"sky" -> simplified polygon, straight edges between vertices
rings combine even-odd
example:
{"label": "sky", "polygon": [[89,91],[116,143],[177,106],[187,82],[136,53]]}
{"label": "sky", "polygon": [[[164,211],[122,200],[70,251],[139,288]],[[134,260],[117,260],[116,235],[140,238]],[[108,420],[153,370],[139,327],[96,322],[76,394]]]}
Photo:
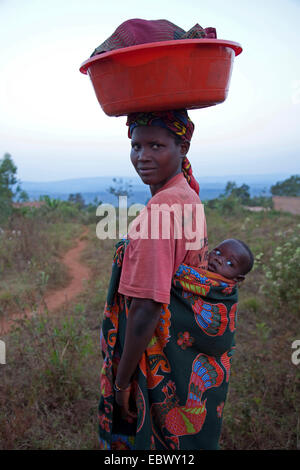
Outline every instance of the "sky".
{"label": "sky", "polygon": [[300,66],[299,54],[300,34],[300,0],[216,0],[209,2],[202,0],[153,0],[149,2],[116,0],[112,2],[96,0],[0,0],[0,159],[6,153],[10,153],[18,169],[18,177],[24,181],[51,181],[94,176],[136,176],[129,157],[130,146],[124,117],[109,117],[101,109],[88,76],[79,72],[80,64],[89,58],[94,49],[112,34],[120,24],[130,18],[155,19],[167,19],[187,31],[198,22],[202,27],[216,27],[218,38],[239,42],[244,51],[235,58],[228,97],[224,103],[208,108],[190,111],[189,115],[196,125],[189,156],[195,175],[220,176],[239,174],[299,174],[300,162]]}

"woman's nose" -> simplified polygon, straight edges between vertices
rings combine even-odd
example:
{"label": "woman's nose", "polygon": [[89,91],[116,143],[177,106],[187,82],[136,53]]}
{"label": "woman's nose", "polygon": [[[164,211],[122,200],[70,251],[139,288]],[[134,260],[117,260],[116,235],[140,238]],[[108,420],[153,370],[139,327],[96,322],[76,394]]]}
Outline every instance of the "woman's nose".
{"label": "woman's nose", "polygon": [[151,155],[150,154],[149,149],[145,148],[141,148],[139,152],[138,153],[138,159],[141,161],[145,161],[151,159]]}

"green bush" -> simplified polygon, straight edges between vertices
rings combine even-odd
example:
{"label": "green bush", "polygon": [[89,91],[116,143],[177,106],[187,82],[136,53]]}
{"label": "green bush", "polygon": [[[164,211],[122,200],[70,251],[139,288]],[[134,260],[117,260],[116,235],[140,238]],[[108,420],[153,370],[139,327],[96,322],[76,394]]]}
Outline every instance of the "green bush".
{"label": "green bush", "polygon": [[212,209],[223,215],[237,215],[241,214],[244,210],[240,200],[236,197],[231,195],[228,197],[221,197],[207,201],[205,201],[205,208]]}
{"label": "green bush", "polygon": [[244,310],[252,312],[256,314],[257,313],[262,310],[262,304],[260,300],[257,297],[251,296],[241,300],[239,304],[239,310]]}
{"label": "green bush", "polygon": [[264,293],[268,295],[274,306],[284,308],[294,312],[298,312],[300,299],[300,273],[299,269],[300,261],[299,230],[300,226],[299,224],[291,234],[285,233],[285,240],[274,249],[273,254],[269,260],[264,260],[263,269],[265,276],[265,280],[263,286]]}
{"label": "green bush", "polygon": [[247,203],[248,206],[258,206],[266,208],[273,208],[273,202],[272,197],[260,196],[255,196],[251,198],[250,198],[248,202]]}

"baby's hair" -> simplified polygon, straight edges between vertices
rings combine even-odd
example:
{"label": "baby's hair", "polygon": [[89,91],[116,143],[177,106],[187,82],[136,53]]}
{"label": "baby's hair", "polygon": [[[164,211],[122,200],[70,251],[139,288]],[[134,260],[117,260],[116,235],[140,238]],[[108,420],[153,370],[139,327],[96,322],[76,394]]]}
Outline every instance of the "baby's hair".
{"label": "baby's hair", "polygon": [[243,274],[245,275],[249,273],[252,269],[254,264],[254,256],[248,245],[244,242],[238,239],[232,239],[234,240],[240,244],[247,252],[249,259],[249,261],[247,267],[244,271]]}

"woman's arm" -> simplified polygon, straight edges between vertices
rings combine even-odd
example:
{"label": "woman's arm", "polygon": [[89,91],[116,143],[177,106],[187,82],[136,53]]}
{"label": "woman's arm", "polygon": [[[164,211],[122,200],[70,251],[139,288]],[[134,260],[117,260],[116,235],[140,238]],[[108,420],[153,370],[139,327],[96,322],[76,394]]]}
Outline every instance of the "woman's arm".
{"label": "woman's arm", "polygon": [[[128,314],[124,348],[117,371],[116,380],[116,384],[119,388],[124,389],[130,384],[132,376],[135,371],[137,366],[153,335],[156,327],[159,320],[162,304],[150,299],[133,298],[131,304]],[[136,417],[136,414],[129,410],[129,403],[130,389],[127,391],[120,391],[116,392],[116,401],[121,408],[123,418],[131,419]]]}

